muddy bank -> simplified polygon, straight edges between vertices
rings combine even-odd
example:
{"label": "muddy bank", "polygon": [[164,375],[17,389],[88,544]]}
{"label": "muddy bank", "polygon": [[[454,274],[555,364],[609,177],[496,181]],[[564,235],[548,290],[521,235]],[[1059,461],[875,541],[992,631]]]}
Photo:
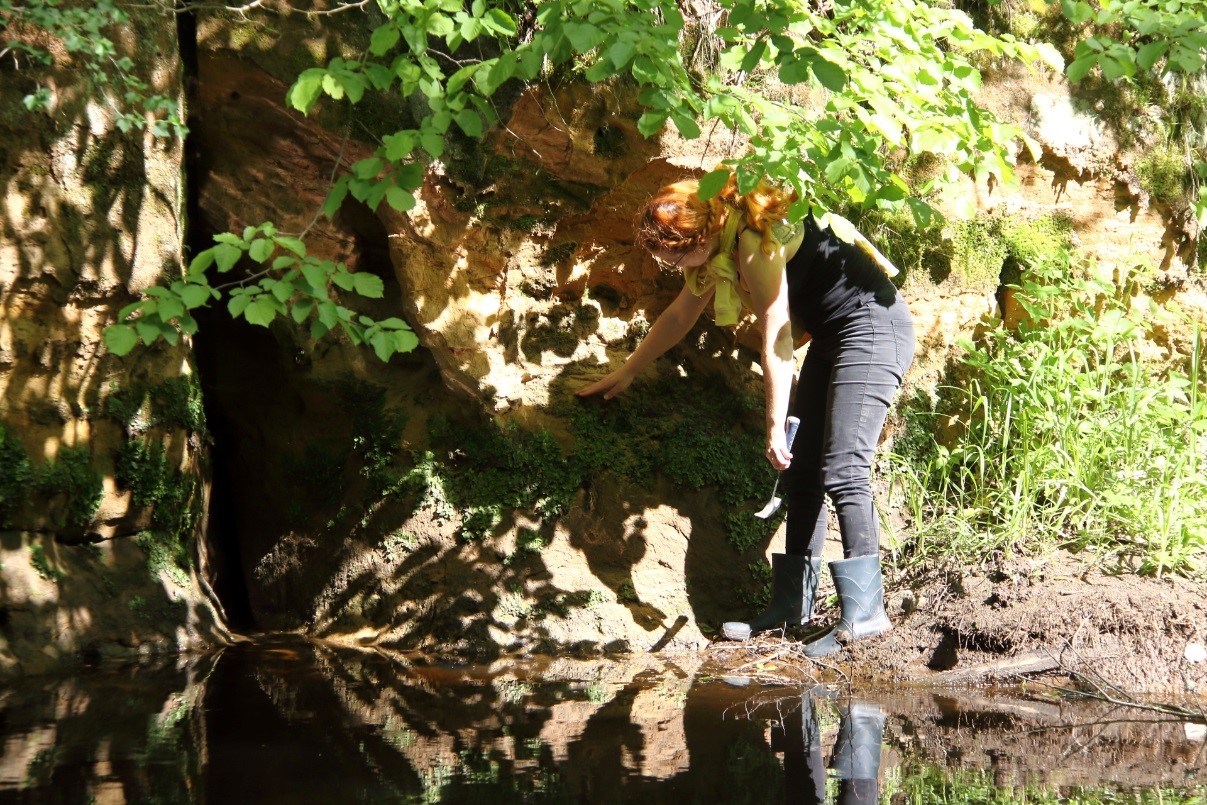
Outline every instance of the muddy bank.
{"label": "muddy bank", "polygon": [[[711,666],[717,673],[745,675],[757,680],[794,679],[840,680],[858,686],[893,684],[962,687],[995,683],[1017,684],[1031,678],[1049,684],[1123,696],[1129,694],[1202,704],[1207,690],[1207,600],[1202,583],[1180,577],[1155,578],[1113,574],[1077,556],[1061,552],[1042,557],[1002,560],[974,568],[929,568],[886,572],[886,605],[895,628],[883,635],[848,645],[841,655],[814,664],[798,652],[801,641],[809,639],[812,629],[769,633],[744,646],[717,641],[706,649]],[[824,575],[814,623],[825,623],[838,614]]]}

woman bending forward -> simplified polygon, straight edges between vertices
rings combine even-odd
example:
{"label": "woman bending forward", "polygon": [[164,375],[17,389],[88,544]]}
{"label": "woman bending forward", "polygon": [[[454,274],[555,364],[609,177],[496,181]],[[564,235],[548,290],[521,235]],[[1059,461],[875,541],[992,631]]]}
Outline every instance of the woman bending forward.
{"label": "woman bending forward", "polygon": [[[732,174],[723,192],[706,202],[699,198],[697,179],[666,185],[648,203],[639,217],[637,241],[660,261],[683,269],[686,287],[655,322],[642,342],[621,367],[576,393],[580,396],[600,394],[607,400],[625,390],[637,374],[687,334],[711,300],[718,325],[736,325],[744,306],[754,312],[761,324],[768,460],[782,475],[787,517],[785,553],[772,555],[773,589],[769,608],[748,622],[725,622],[725,637],[741,641],[762,630],[805,624],[812,616],[828,519],[823,497],[829,496],[836,511],[845,557],[829,564],[840,603],[840,622],[803,648],[808,656],[821,657],[839,650],[841,642],[877,634],[891,628],[884,607],[877,518],[870,488],[871,463],[891,401],[915,353],[911,315],[888,276],[895,271],[861,235],[849,244],[810,216],[794,226],[784,220],[795,195],[766,184],[739,196]],[[812,336],[797,384],[791,412],[802,422],[790,453],[784,436],[793,376],[795,334]]]}

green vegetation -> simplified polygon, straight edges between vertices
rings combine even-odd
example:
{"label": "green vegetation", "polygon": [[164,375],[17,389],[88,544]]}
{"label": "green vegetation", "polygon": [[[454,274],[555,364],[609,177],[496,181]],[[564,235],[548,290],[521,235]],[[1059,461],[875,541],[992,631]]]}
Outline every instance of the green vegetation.
{"label": "green vegetation", "polygon": [[573,454],[584,473],[593,474],[609,470],[640,484],[650,484],[657,473],[681,487],[692,489],[716,488],[718,500],[727,508],[738,510],[728,516],[729,540],[737,551],[745,551],[764,540],[774,529],[776,522],[766,523],[750,516],[749,503],[767,494],[774,477],[763,456],[764,437],[761,424],[761,408],[758,399],[737,392],[717,393],[725,381],[693,374],[686,377],[665,377],[650,381],[638,380],[624,395],[601,406],[574,401],[567,411],[576,440]]}
{"label": "green vegetation", "polygon": [[1002,785],[999,773],[991,769],[952,768],[910,758],[889,778],[882,794],[882,801],[955,805],[978,802],[982,805],[1134,805],[1203,805],[1203,795],[1190,788],[1141,788],[1129,792],[1113,787],[1021,785]]}
{"label": "green vegetation", "polygon": [[206,431],[204,408],[199,383],[194,373],[168,378],[157,384],[147,385],[134,383],[111,388],[103,402],[104,415],[116,420],[129,432],[142,433],[156,426],[179,428],[201,433]]}
{"label": "green vegetation", "polygon": [[562,264],[574,254],[578,247],[578,241],[566,241],[554,246],[550,246],[542,255],[540,259],[540,264],[544,267],[548,268]]}
{"label": "green vegetation", "polygon": [[[751,137],[752,151],[734,162],[742,190],[769,174],[793,186],[803,198],[790,214],[799,219],[813,208],[902,206],[923,217],[932,213],[893,168],[889,153],[940,154],[959,172],[1012,181],[1013,141],[1026,139],[1020,128],[995,119],[972,100],[981,78],[973,60],[997,59],[1060,63],[1053,49],[979,31],[967,16],[943,3],[840,4],[831,9],[796,3],[734,2],[722,26],[702,29],[673,3],[651,0],[570,3],[555,0],[519,16],[508,6],[479,3],[381,4],[370,11],[354,4],[346,9],[369,31],[368,47],[301,70],[288,94],[289,105],[306,114],[350,104],[377,122],[390,103],[418,97],[417,114],[398,116],[406,128],[381,135],[377,148],[336,179],[321,212],[333,217],[348,196],[375,209],[383,202],[402,213],[412,210],[429,161],[450,163],[450,175],[475,180],[481,156],[471,144],[498,123],[498,108],[517,85],[565,75],[597,84],[629,82],[643,111],[636,124],[641,135],[653,136],[669,124],[691,140],[714,122]],[[123,309],[105,340],[115,354],[197,329],[191,310],[222,300],[231,315],[265,327],[280,317],[308,324],[314,338],[338,328],[356,343],[368,343],[383,360],[417,345],[415,335],[398,319],[374,321],[328,298],[329,285],[374,298],[382,295],[376,278],[310,255],[302,236],[280,232],[269,222],[218,235],[214,246],[195,255],[184,276]],[[782,85],[802,85],[823,101],[823,112],[806,114],[782,102]],[[624,133],[604,125],[596,130],[592,148],[608,158],[626,149]],[[103,42],[122,21],[113,16],[91,33]],[[210,275],[228,273],[241,262],[251,270],[221,285]],[[510,223],[524,230],[537,223],[537,215],[520,215]],[[714,193],[719,174],[711,174],[704,183]]]}
{"label": "green vegetation", "polygon": [[170,469],[161,445],[135,439],[124,443],[117,451],[115,473],[119,488],[131,490],[133,507],[140,508],[155,505],[164,497],[173,480],[173,474]]}
{"label": "green vegetation", "polygon": [[[1031,220],[1011,216],[988,215],[954,224],[951,228],[951,266],[963,276],[969,286],[995,289],[1001,281],[1004,266],[1030,266],[1062,260],[1071,250],[1071,226],[1068,220],[1054,214]],[[1006,278],[1015,282],[1017,276]]]}
{"label": "green vegetation", "polygon": [[1137,164],[1135,169],[1142,188],[1155,200],[1168,206],[1176,208],[1185,204],[1187,197],[1185,186],[1189,169],[1182,153],[1170,147],[1149,150]]}
{"label": "green vegetation", "polygon": [[87,526],[100,505],[103,495],[102,477],[98,471],[92,467],[90,450],[86,447],[62,447],[57,457],[38,469],[34,476],[33,489],[51,501],[61,501],[61,508],[57,514],[58,525]]}
{"label": "green vegetation", "polygon": [[19,440],[7,432],[4,427],[0,425],[0,527],[10,526],[12,516],[21,507],[28,497],[33,476],[33,469],[23,446]]}
{"label": "green vegetation", "polygon": [[46,554],[44,545],[39,541],[30,545],[30,563],[39,576],[48,581],[57,583],[66,577],[62,570],[51,564]]}
{"label": "green vegetation", "polygon": [[163,572],[178,586],[187,587],[189,580],[188,572],[191,565],[191,558],[188,548],[188,535],[177,535],[162,531],[145,531],[138,534],[134,539],[147,555],[147,568],[152,577],[157,577]]}
{"label": "green vegetation", "polygon": [[893,465],[914,519],[907,558],[916,562],[946,552],[965,557],[1043,550],[1055,546],[1093,550],[1103,559],[1147,574],[1203,571],[1207,540],[1207,485],[1201,467],[1207,459],[1207,400],[1204,396],[1203,337],[1198,332],[1189,353],[1158,360],[1146,339],[1152,310],[1133,307],[1133,288],[1095,278],[1069,263],[1039,263],[1021,282],[1016,298],[1026,314],[1016,333],[1001,327],[971,345],[935,405],[928,400],[905,408],[907,431],[895,446]]}
{"label": "green vegetation", "polygon": [[531,511],[543,517],[556,516],[565,512],[583,479],[582,472],[546,431],[531,433],[514,424],[500,426],[492,421],[481,424],[451,423],[447,418],[433,417],[431,433],[433,447],[453,457],[440,465],[441,489],[451,505],[463,513],[462,537],[466,539],[479,539],[491,534],[506,512],[517,510]]}

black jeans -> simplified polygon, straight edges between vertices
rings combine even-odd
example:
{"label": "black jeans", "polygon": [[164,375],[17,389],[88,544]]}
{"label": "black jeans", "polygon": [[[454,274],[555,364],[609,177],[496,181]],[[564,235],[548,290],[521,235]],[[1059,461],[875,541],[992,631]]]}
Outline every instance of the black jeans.
{"label": "black jeans", "polygon": [[782,478],[788,510],[786,553],[820,557],[826,533],[828,519],[823,497],[830,496],[836,511],[846,558],[876,554],[879,550],[879,529],[870,486],[871,466],[891,401],[914,357],[915,341],[912,319],[904,302],[899,296],[887,307],[871,299],[810,344],[797,384],[792,413],[802,421],[792,449],[794,459]]}

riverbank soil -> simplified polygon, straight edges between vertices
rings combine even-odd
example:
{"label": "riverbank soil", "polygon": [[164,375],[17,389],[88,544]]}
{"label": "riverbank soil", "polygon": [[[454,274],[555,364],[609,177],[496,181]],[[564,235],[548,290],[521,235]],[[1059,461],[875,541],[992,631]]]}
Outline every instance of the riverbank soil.
{"label": "riverbank soil", "polygon": [[1076,555],[1059,551],[1043,557],[1003,559],[977,568],[945,568],[886,572],[886,607],[894,627],[888,633],[847,644],[841,653],[814,663],[799,651],[819,626],[834,622],[838,614],[828,577],[824,574],[812,627],[760,635],[748,644],[713,642],[708,651],[716,673],[770,677],[845,679],[867,683],[912,683],[958,685],[1037,678],[1119,696],[1137,693],[1199,701],[1207,692],[1207,592],[1201,582],[1175,576],[1162,578],[1113,573]]}

